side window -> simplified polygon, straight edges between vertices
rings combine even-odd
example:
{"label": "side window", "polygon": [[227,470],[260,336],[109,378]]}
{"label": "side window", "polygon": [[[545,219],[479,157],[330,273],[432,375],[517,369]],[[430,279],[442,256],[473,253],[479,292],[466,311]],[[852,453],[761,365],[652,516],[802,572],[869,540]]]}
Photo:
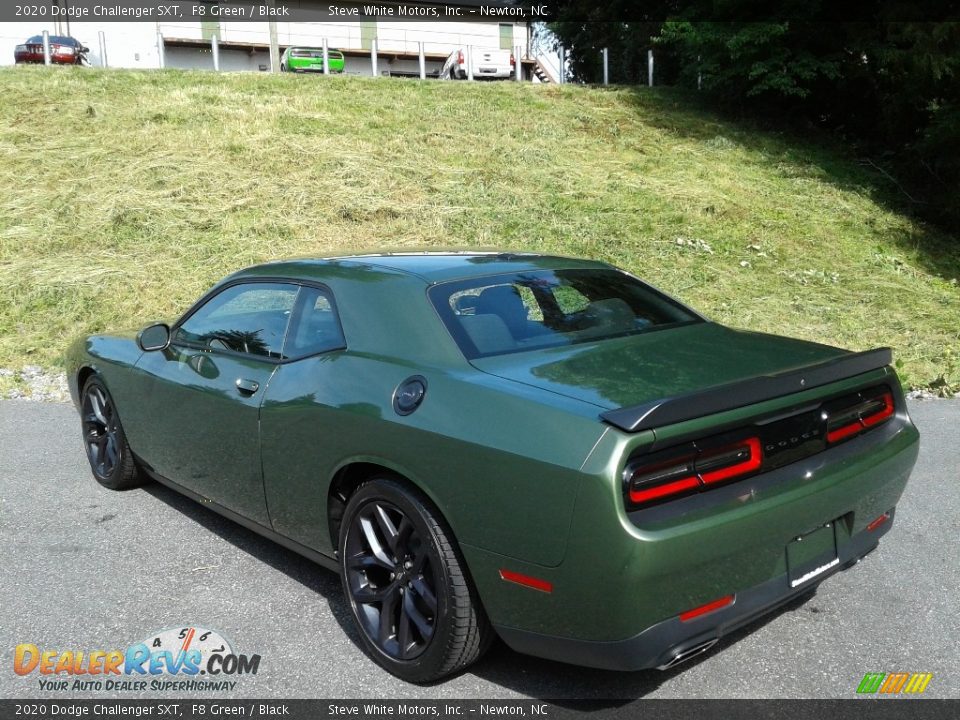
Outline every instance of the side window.
{"label": "side window", "polygon": [[297,313],[292,325],[285,350],[286,355],[293,358],[302,357],[345,347],[345,342],[338,319],[328,292],[319,288],[304,286],[301,290]]}
{"label": "side window", "polygon": [[276,359],[283,359],[283,342],[298,290],[296,285],[274,283],[243,283],[229,287],[212,298],[194,313],[176,330],[173,341],[201,345],[214,349],[228,350]]}

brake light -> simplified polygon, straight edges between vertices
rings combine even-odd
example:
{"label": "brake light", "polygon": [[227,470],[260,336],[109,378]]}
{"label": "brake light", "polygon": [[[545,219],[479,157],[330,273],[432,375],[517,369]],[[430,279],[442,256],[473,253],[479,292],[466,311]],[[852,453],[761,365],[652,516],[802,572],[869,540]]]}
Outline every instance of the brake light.
{"label": "brake light", "polygon": [[880,423],[892,416],[895,411],[892,393],[885,392],[878,396],[861,402],[851,407],[844,408],[828,419],[827,438],[828,443],[835,443],[858,434],[864,430]]}
{"label": "brake light", "polygon": [[623,493],[628,509],[635,509],[683,497],[763,472],[774,470],[828,449],[832,445],[881,425],[896,414],[894,392],[886,385],[877,385],[825,401],[821,405],[726,432],[632,458],[623,472]]}
{"label": "brake light", "polygon": [[697,471],[705,484],[716,483],[753,472],[759,469],[762,463],[762,454],[760,440],[756,437],[750,437],[741,442],[724,449],[699,458],[696,464]]}
{"label": "brake light", "polygon": [[511,67],[514,67],[516,63],[515,58],[513,53],[511,53],[510,58],[510,63]]}
{"label": "brake light", "polygon": [[457,63],[462,65],[463,63],[464,65],[464,55],[462,51],[463,50],[458,50],[457,55]]}
{"label": "brake light", "polygon": [[696,491],[707,485],[711,485],[752,474],[762,467],[762,447],[758,437],[749,437],[742,440],[724,445],[718,448],[700,449],[693,447],[687,452],[674,455],[668,459],[648,465],[635,466],[627,469],[628,496],[631,503],[637,505],[659,501]]}

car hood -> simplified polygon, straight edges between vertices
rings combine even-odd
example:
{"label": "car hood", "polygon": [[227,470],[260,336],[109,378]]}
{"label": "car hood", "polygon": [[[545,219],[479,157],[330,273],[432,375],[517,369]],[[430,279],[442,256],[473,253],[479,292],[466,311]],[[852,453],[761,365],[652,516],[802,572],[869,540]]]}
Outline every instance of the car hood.
{"label": "car hood", "polygon": [[472,360],[474,367],[492,375],[533,386],[609,409],[625,407],[757,376],[777,373],[841,356],[848,351],[815,343],[759,333],[735,330],[710,322],[691,325],[594,343],[522,352]]}

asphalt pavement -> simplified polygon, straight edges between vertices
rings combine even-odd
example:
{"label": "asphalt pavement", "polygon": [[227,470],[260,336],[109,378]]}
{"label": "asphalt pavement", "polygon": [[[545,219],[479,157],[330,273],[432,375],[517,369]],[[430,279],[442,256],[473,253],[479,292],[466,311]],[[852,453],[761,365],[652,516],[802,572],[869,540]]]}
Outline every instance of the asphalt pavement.
{"label": "asphalt pavement", "polygon": [[[359,650],[337,576],[157,484],[119,494],[102,488],[92,479],[82,450],[76,413],[69,404],[0,401],[0,698],[158,697],[161,693],[41,691],[37,672],[21,677],[13,672],[14,647],[29,642],[44,650],[120,650],[163,629],[189,626],[218,630],[238,652],[262,656],[257,675],[233,676],[237,686],[221,697],[302,698],[619,698],[850,698],[866,672],[933,672],[925,697],[960,697],[960,401],[915,401],[909,407],[923,438],[920,458],[891,529],[877,550],[852,569],[826,580],[813,597],[795,603],[725,639],[710,654],[668,672],[608,673],[522,656],[498,643],[482,661],[451,680],[423,688],[407,684],[385,673]],[[167,697],[209,697],[209,693],[175,692]]]}

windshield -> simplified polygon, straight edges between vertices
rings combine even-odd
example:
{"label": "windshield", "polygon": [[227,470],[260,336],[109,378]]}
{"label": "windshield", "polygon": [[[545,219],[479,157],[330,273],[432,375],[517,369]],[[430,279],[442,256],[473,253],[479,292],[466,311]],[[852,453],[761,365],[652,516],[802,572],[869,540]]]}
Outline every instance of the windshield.
{"label": "windshield", "polygon": [[595,341],[652,331],[703,320],[696,314],[640,281],[620,271],[599,269],[538,271],[492,276],[439,284],[429,289],[429,298],[467,359]]}

